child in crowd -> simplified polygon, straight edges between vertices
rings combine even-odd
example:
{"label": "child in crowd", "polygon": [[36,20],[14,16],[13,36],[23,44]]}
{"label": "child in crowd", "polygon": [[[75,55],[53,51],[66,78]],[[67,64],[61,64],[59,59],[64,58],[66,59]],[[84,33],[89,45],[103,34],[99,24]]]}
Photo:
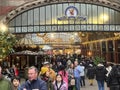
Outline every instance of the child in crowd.
{"label": "child in crowd", "polygon": [[57,74],[56,77],[56,79],[54,83],[54,90],[68,90],[66,83],[64,82],[61,74]]}
{"label": "child in crowd", "polygon": [[18,77],[13,77],[11,81],[13,85],[13,87],[14,89],[12,90],[20,90],[20,78]]}

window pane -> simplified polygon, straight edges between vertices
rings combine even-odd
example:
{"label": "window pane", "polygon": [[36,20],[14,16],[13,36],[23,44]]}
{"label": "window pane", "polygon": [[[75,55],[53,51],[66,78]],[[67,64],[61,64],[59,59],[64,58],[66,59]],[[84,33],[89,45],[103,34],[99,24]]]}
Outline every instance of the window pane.
{"label": "window pane", "polygon": [[87,4],[87,15],[86,13],[87,19],[87,24],[92,24],[92,20],[93,22],[92,18],[92,14],[91,5]]}
{"label": "window pane", "polygon": [[51,24],[51,7],[50,6],[46,6],[46,24]]}
{"label": "window pane", "polygon": [[21,26],[21,15],[20,15],[16,17],[16,26]]}
{"label": "window pane", "polygon": [[41,7],[40,10],[40,25],[45,25],[45,7]]}
{"label": "window pane", "polygon": [[27,24],[28,22],[28,18],[27,14],[28,16],[27,12],[26,12],[22,14],[22,25],[24,26],[25,25],[29,25]]}
{"label": "window pane", "polygon": [[[104,14],[100,17],[104,19],[103,20],[104,24],[109,24],[109,13],[108,8],[104,8]],[[114,17],[114,16],[113,15],[113,17]]]}
{"label": "window pane", "polygon": [[33,25],[33,10],[29,10],[31,11],[28,11],[28,25]]}
{"label": "window pane", "polygon": [[[58,4],[58,9],[60,10],[56,13],[58,13],[58,16],[56,17],[61,17],[65,14],[62,12],[62,4]],[[63,21],[58,20],[58,24],[63,24]]]}
{"label": "window pane", "polygon": [[35,8],[37,9],[34,9],[34,25],[39,25],[40,21],[39,23],[39,8]]}
{"label": "window pane", "polygon": [[103,19],[100,19],[101,15],[103,15],[103,7],[99,6],[98,7],[98,11],[99,9],[98,14],[98,24],[103,24]]}

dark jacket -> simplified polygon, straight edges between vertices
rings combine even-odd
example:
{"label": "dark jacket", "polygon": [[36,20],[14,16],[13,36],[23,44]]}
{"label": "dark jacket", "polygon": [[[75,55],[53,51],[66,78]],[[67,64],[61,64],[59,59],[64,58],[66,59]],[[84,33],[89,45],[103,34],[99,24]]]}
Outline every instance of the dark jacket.
{"label": "dark jacket", "polygon": [[118,67],[114,66],[113,67],[109,75],[108,74],[107,86],[110,87],[110,90],[120,90],[120,77],[118,77],[117,72],[119,71],[116,70],[117,68]]}
{"label": "dark jacket", "polygon": [[92,65],[91,67],[88,67],[87,74],[88,79],[94,79],[95,73],[95,69]]}
{"label": "dark jacket", "polygon": [[25,89],[24,88],[28,90],[36,89],[41,90],[47,90],[47,86],[46,82],[42,80],[39,78],[35,79],[37,80],[33,80],[31,83],[28,79],[21,87],[21,90]]}
{"label": "dark jacket", "polygon": [[96,78],[96,80],[101,81],[105,81],[107,72],[106,68],[103,66],[96,66],[95,74]]}

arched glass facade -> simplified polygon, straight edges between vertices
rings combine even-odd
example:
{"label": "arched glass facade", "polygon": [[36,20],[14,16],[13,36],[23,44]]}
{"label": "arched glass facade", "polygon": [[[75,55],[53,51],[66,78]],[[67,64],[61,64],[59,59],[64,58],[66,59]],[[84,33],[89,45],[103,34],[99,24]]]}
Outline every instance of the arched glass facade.
{"label": "arched glass facade", "polygon": [[[75,31],[120,31],[120,12],[117,11],[110,8],[105,7],[97,5],[80,3],[62,3],[58,4],[53,4],[45,6],[41,6],[33,8],[21,13],[17,16],[12,19],[9,23],[9,30],[13,33],[31,33],[36,32],[34,33],[41,32],[62,32],[66,31],[64,32],[70,31],[68,32]],[[73,17],[69,16],[69,12],[72,15],[72,11],[73,12]],[[73,11],[71,10],[73,9]]]}

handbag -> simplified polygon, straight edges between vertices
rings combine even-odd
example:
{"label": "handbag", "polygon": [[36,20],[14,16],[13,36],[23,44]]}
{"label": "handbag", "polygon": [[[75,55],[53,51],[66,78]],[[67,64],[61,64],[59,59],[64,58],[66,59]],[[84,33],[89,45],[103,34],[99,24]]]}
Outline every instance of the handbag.
{"label": "handbag", "polygon": [[73,77],[70,81],[70,85],[75,85],[75,79]]}

